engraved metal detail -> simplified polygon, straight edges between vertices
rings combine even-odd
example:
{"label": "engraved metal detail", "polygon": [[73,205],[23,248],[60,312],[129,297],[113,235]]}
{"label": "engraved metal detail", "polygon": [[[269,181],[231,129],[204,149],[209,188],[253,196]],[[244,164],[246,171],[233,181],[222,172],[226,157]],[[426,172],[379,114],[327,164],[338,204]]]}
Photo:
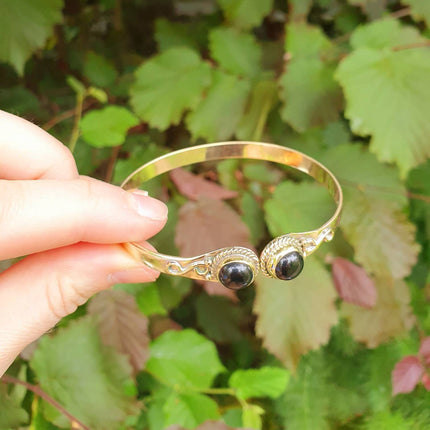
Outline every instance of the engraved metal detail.
{"label": "engraved metal detail", "polygon": [[251,250],[247,248],[243,247],[233,247],[229,248],[223,248],[217,252],[213,259],[211,271],[212,276],[212,280],[217,280],[218,274],[222,266],[229,262],[234,261],[247,263],[251,268],[255,277],[257,275],[259,268],[259,260],[256,254]]}

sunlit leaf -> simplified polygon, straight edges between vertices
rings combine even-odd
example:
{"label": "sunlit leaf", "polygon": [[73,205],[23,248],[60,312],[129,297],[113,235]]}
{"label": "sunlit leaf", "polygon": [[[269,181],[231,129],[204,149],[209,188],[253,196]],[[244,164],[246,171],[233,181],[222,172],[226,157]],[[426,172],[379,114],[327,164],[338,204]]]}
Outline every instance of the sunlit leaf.
{"label": "sunlit leaf", "polygon": [[137,125],[140,121],[129,110],[123,107],[111,105],[99,110],[93,110],[84,115],[80,124],[82,136],[90,145],[97,147],[104,147],[121,145],[125,140],[127,132],[130,128]]}
{"label": "sunlit leaf", "polygon": [[211,70],[209,64],[202,61],[196,52],[186,47],[176,47],[154,57],[141,65],[135,72],[136,79],[130,91],[130,102],[137,115],[152,126],[164,130],[173,124],[178,124],[184,112],[189,109],[194,109],[202,98],[202,92],[211,84]]}
{"label": "sunlit leaf", "polygon": [[383,278],[374,280],[377,291],[377,301],[375,306],[371,309],[367,309],[347,303],[343,303],[341,308],[342,314],[349,322],[352,336],[358,341],[365,343],[369,348],[373,348],[389,340],[394,337],[403,335],[413,326],[415,319],[410,306],[410,296],[408,288],[404,281],[398,281],[392,282]]}
{"label": "sunlit leaf", "polygon": [[261,59],[262,55],[261,48],[254,37],[248,33],[242,33],[232,28],[224,27],[218,27],[211,31],[209,37],[211,57],[227,72],[240,76],[253,77],[259,73],[261,69]]}
{"label": "sunlit leaf", "polygon": [[[345,115],[350,119],[352,130],[357,134],[364,136],[371,135],[370,150],[376,154],[380,160],[397,163],[403,176],[414,166],[425,161],[430,154],[430,145],[427,137],[430,133],[430,125],[427,114],[430,109],[430,85],[428,79],[430,71],[430,48],[391,50],[396,44],[401,45],[423,40],[414,29],[402,29],[398,23],[391,21],[378,21],[357,30],[352,39],[355,51],[340,63],[336,76],[343,88],[347,101]],[[374,102],[369,104],[371,98]]]}
{"label": "sunlit leaf", "polygon": [[343,100],[340,88],[333,78],[335,66],[324,58],[325,52],[331,49],[330,42],[317,27],[312,27],[304,23],[291,23],[287,28],[286,50],[292,57],[288,63],[285,71],[280,80],[281,91],[280,96],[284,103],[281,113],[282,118],[298,131],[303,132],[310,128],[326,124],[336,120],[343,105]]}
{"label": "sunlit leaf", "polygon": [[62,20],[62,16],[61,12],[63,5],[63,0],[35,0],[31,1],[23,0],[2,0],[0,3],[0,26],[1,30],[0,47],[0,60],[10,63],[20,75],[23,75],[25,63],[34,51],[44,46],[48,38],[52,34],[54,25],[58,23]]}
{"label": "sunlit leaf", "polygon": [[211,341],[191,329],[180,331],[169,331],[164,333],[152,342],[150,349],[150,357],[145,368],[156,377],[168,385],[204,389],[210,387],[215,376],[224,370],[224,368],[219,360],[215,346]]}
{"label": "sunlit leaf", "polygon": [[197,393],[193,394],[181,394],[173,393],[166,401],[163,408],[165,416],[165,425],[168,426],[174,424],[179,425],[187,429],[193,429],[207,420],[215,420],[219,418],[218,406],[216,402],[209,397],[205,395]]}
{"label": "sunlit leaf", "polygon": [[237,129],[236,133],[238,138],[244,140],[259,140],[263,134],[268,116],[277,100],[277,92],[276,83],[271,80],[264,80],[257,83],[253,88],[249,102]]}
{"label": "sunlit leaf", "polygon": [[306,259],[305,267],[300,276],[293,280],[286,282],[264,277],[258,278],[254,311],[257,315],[256,331],[258,336],[262,338],[264,346],[284,363],[289,369],[295,369],[301,355],[326,343],[330,336],[330,330],[337,322],[338,318],[335,306],[336,294],[329,275],[323,265],[314,258]]}
{"label": "sunlit leaf", "polygon": [[140,312],[133,296],[123,291],[116,291],[110,290],[101,292],[94,297],[90,302],[88,306],[88,313],[97,316],[99,332],[104,344],[115,347],[117,351],[126,355],[129,359],[131,364],[136,372],[142,370],[149,355],[148,319]]}
{"label": "sunlit leaf", "polygon": [[21,424],[25,424],[28,420],[28,413],[9,395],[8,390],[8,385],[0,383],[0,428],[4,429],[15,428],[19,427]]}
{"label": "sunlit leaf", "polygon": [[292,19],[292,20],[296,21],[305,20],[307,15],[311,9],[313,0],[293,0],[289,2],[290,11]]}
{"label": "sunlit leaf", "polygon": [[273,367],[264,367],[257,369],[252,369],[244,370],[240,369],[235,371],[230,377],[229,382],[230,387],[235,388],[239,397],[243,399],[248,399],[254,397],[266,397],[277,398],[284,392],[289,378],[289,372],[284,369]]}
{"label": "sunlit leaf", "polygon": [[331,198],[326,189],[313,183],[307,182],[300,183],[288,182],[283,182],[277,186],[273,195],[270,199],[266,200],[264,207],[267,225],[271,233],[274,237],[291,232],[298,232],[312,230],[318,227],[328,220],[334,211],[334,205]]}
{"label": "sunlit leaf", "polygon": [[215,71],[213,83],[209,89],[206,96],[194,109],[186,118],[186,123],[194,138],[202,137],[210,141],[222,141],[231,138],[235,131],[243,114],[250,90],[250,83],[246,80],[242,80],[237,77],[220,71]]}
{"label": "sunlit leaf", "polygon": [[59,329],[53,337],[46,336],[42,338],[31,362],[31,367],[35,372],[42,389],[62,404],[67,410],[93,429],[116,430],[119,424],[131,413],[135,411],[133,398],[124,394],[124,389],[126,385],[130,384],[131,368],[125,356],[120,355],[111,348],[102,345],[95,325],[92,319],[85,318],[72,322],[65,328]]}

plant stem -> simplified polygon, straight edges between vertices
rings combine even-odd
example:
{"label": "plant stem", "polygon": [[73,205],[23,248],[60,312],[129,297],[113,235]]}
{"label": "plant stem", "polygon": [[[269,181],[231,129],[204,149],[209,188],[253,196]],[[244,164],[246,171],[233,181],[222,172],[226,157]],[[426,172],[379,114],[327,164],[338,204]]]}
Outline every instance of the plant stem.
{"label": "plant stem", "polygon": [[76,98],[76,105],[74,121],[72,132],[70,138],[69,144],[69,148],[72,153],[74,152],[79,135],[79,129],[80,121],[82,116],[83,104],[85,96],[84,94],[77,93]]}
{"label": "plant stem", "polygon": [[200,393],[216,395],[225,395],[236,396],[235,390],[230,388],[210,388],[206,389],[198,390]]}
{"label": "plant stem", "polygon": [[0,380],[1,383],[20,385],[23,386],[36,395],[43,399],[54,407],[70,420],[72,424],[76,424],[80,426],[80,429],[85,430],[92,430],[71,414],[62,406],[55,400],[46,393],[39,387],[13,377],[9,375],[4,375]]}

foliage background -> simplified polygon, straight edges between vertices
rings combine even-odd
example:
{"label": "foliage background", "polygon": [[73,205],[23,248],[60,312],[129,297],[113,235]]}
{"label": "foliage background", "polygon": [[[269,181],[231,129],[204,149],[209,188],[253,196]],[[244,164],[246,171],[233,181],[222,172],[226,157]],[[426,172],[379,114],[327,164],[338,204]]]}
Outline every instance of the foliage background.
{"label": "foliage background", "polygon": [[[307,260],[303,275],[288,283],[260,278],[254,287],[235,294],[216,284],[199,285],[186,279],[161,276],[155,284],[118,286],[96,296],[18,358],[0,385],[0,429],[49,429],[68,428],[161,430],[169,426],[221,430],[231,427],[299,430],[352,429],[428,429],[430,425],[429,361],[430,355],[429,273],[430,131],[430,0],[65,0],[0,0],[0,108],[34,121],[72,148],[81,173],[117,183],[142,163],[168,151],[208,141],[233,139],[269,141],[296,148],[322,161],[340,178],[345,194],[345,209],[336,239]],[[169,224],[153,241],[160,251],[185,255],[234,244],[261,249],[271,237],[290,231],[305,231],[323,223],[333,208],[326,191],[291,170],[263,163],[229,161],[192,171],[183,170],[145,185],[151,194],[169,202]]]}

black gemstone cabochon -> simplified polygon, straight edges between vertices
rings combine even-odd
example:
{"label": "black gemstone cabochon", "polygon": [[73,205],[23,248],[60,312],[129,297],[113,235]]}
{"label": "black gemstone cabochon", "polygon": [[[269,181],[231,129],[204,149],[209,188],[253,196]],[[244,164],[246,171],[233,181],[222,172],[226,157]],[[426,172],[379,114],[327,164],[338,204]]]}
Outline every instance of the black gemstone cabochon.
{"label": "black gemstone cabochon", "polygon": [[252,269],[248,264],[241,262],[229,262],[222,267],[219,272],[218,277],[220,282],[226,287],[230,289],[237,290],[248,286],[252,283],[253,279],[253,273]]}
{"label": "black gemstone cabochon", "polygon": [[303,257],[300,253],[296,251],[292,251],[281,258],[277,264],[275,270],[276,277],[282,280],[289,280],[293,279],[298,276],[301,272],[304,266],[304,261]]}

